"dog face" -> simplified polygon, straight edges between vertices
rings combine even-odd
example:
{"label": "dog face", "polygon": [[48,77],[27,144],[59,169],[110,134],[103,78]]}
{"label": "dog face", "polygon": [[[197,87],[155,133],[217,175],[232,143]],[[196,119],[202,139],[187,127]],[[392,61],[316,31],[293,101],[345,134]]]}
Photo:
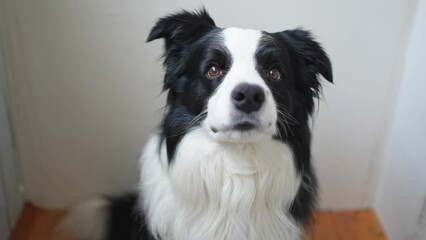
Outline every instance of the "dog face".
{"label": "dog face", "polygon": [[241,142],[254,142],[264,138],[275,138],[282,141],[286,141],[298,132],[300,127],[306,123],[314,105],[313,101],[320,91],[319,74],[332,82],[331,65],[329,59],[318,43],[314,41],[308,32],[299,29],[275,33],[269,33],[256,30],[233,28],[218,29],[205,10],[193,13],[183,12],[160,19],[151,31],[148,41],[160,38],[165,38],[164,64],[165,68],[164,90],[168,91],[167,111],[163,126],[163,134],[166,140],[169,159],[172,159],[176,146],[187,131],[195,127],[201,127],[216,141]]}
{"label": "dog face", "polygon": [[[257,60],[256,54],[258,50],[259,41],[262,37],[261,32],[254,30],[246,30],[235,28],[227,28],[220,32],[221,44],[226,51],[228,65],[218,64],[214,58],[210,60],[205,75],[212,81],[219,81],[219,84],[211,94],[206,105],[206,117],[201,124],[204,128],[213,138],[223,141],[254,141],[261,137],[270,137],[277,133],[276,128],[277,113],[276,104],[269,87],[267,83],[269,79],[267,75],[262,74],[264,70],[261,62]],[[276,71],[278,76],[280,70],[272,69],[268,71]]]}

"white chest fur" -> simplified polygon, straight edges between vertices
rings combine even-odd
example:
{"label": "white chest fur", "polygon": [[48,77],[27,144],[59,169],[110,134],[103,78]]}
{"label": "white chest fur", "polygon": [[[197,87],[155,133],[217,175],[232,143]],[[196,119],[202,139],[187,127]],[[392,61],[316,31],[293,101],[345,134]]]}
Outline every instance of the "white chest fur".
{"label": "white chest fur", "polygon": [[146,214],[149,227],[151,231],[157,233],[160,238],[166,240],[194,240],[205,239],[209,240],[224,239],[230,240],[279,239],[292,240],[300,238],[300,228],[289,218],[288,209],[296,194],[300,184],[300,178],[296,172],[291,151],[287,145],[280,142],[268,139],[255,144],[251,143],[238,144],[214,142],[202,129],[195,129],[185,135],[177,149],[175,159],[172,165],[168,167],[164,146],[159,153],[159,139],[157,135],[152,137],[146,148],[141,160],[141,191],[143,195],[142,206]]}

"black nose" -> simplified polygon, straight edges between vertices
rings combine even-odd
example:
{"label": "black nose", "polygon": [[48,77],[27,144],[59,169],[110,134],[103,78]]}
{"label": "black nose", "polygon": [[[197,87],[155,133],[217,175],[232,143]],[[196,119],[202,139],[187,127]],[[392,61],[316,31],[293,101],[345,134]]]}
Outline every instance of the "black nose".
{"label": "black nose", "polygon": [[238,84],[234,89],[231,94],[232,100],[236,108],[244,112],[248,113],[258,111],[261,107],[265,100],[265,95],[264,91],[260,86],[246,83]]}

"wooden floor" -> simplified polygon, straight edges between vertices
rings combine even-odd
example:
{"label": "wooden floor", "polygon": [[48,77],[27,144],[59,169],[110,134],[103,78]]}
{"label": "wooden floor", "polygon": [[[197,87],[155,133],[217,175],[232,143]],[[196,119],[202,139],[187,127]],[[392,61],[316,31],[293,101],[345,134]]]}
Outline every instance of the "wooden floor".
{"label": "wooden floor", "polygon": [[[312,220],[312,226],[307,232],[305,239],[308,240],[386,240],[386,237],[382,230],[374,213],[370,211],[350,211],[348,212],[322,212],[316,213]],[[61,211],[47,211],[39,209],[30,204],[27,204],[17,225],[9,240],[72,240],[71,236],[66,236],[65,234],[55,233],[52,230],[64,215],[65,213]]]}

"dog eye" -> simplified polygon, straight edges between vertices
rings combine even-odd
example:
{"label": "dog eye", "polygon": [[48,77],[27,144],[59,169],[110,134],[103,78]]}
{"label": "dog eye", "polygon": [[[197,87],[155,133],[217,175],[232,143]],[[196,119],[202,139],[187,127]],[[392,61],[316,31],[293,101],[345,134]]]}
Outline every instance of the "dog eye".
{"label": "dog eye", "polygon": [[217,64],[214,64],[210,65],[210,66],[207,72],[207,74],[208,76],[213,78],[218,77],[221,75],[222,75],[222,70]]}
{"label": "dog eye", "polygon": [[281,72],[280,70],[276,68],[273,68],[269,70],[267,74],[268,78],[271,80],[277,81],[281,79]]}

